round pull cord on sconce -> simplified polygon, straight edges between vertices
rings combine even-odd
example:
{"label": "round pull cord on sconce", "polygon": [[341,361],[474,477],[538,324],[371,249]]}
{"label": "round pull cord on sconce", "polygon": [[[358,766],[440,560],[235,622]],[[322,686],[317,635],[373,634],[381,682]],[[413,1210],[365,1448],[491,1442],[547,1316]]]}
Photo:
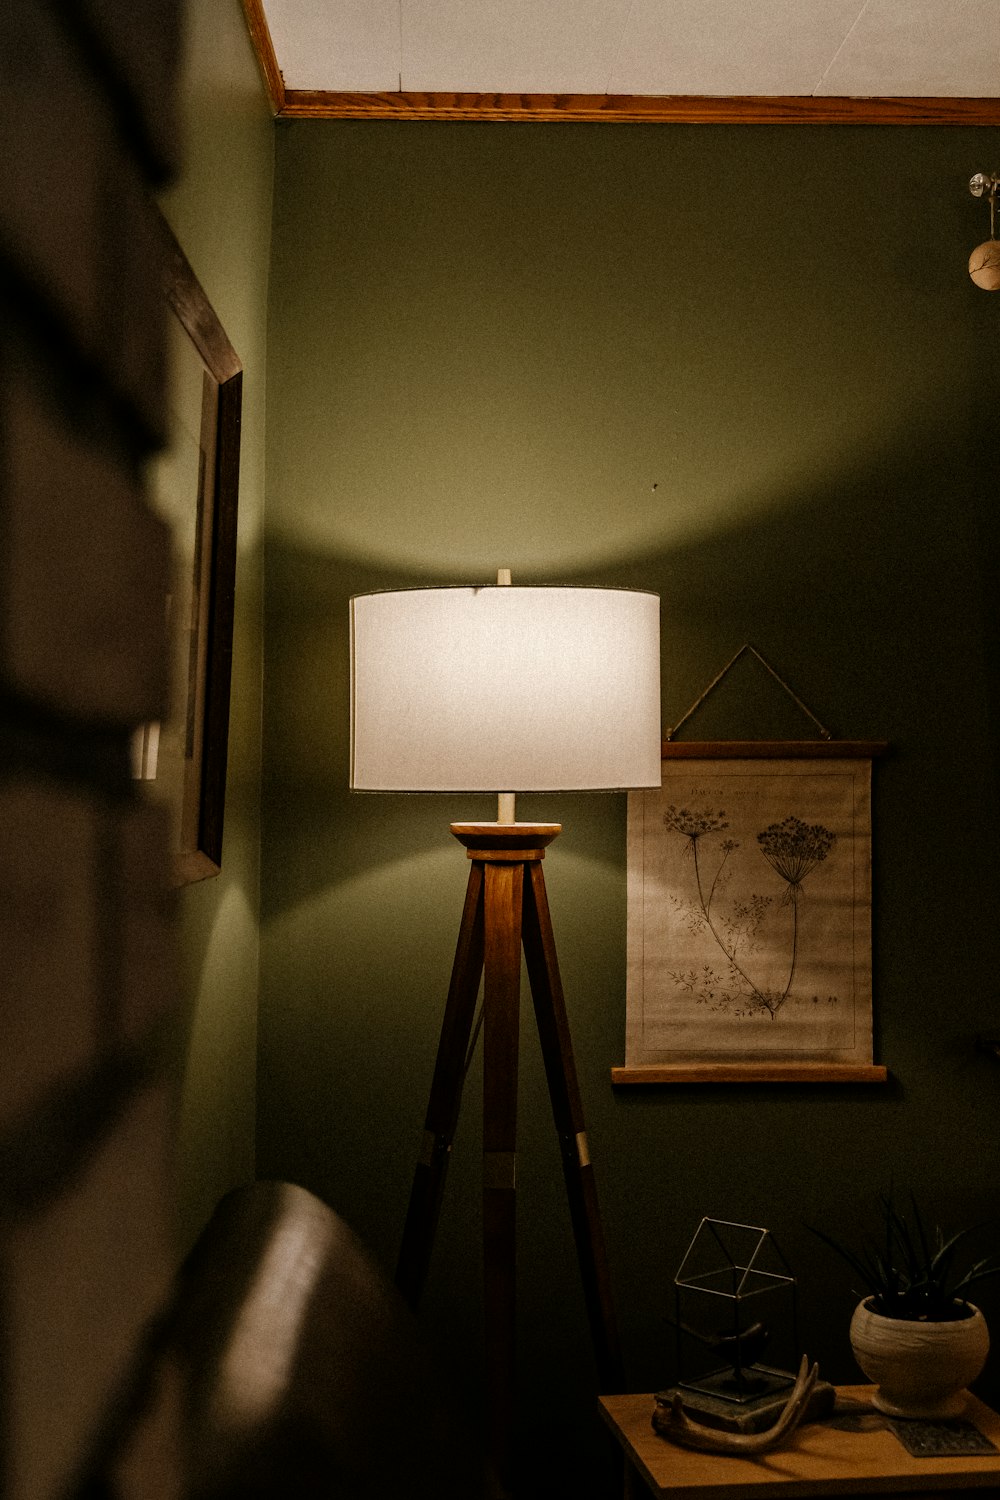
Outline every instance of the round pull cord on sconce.
{"label": "round pull cord on sconce", "polygon": [[996,174],[987,174],[980,172],[973,175],[969,183],[969,192],[976,197],[988,196],[990,207],[990,238],[975,248],[969,257],[969,274],[974,283],[982,289],[989,291],[1000,290],[1000,241],[996,240],[995,227],[996,196],[1000,181]]}

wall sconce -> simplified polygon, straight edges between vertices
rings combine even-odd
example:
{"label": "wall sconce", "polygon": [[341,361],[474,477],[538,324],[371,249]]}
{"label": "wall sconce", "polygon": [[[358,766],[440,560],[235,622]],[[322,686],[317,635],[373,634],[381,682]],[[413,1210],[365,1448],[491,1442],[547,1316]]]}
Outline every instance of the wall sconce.
{"label": "wall sconce", "polygon": [[979,172],[973,175],[969,183],[969,192],[976,197],[988,196],[990,205],[990,238],[974,249],[969,258],[969,272],[972,280],[980,288],[989,291],[1000,290],[1000,244],[995,235],[996,196],[1000,181],[997,175]]}

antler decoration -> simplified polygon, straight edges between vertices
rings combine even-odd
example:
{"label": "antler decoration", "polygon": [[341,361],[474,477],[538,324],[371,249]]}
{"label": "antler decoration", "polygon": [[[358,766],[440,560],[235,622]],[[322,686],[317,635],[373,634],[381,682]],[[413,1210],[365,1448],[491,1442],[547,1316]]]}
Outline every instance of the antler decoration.
{"label": "antler decoration", "polygon": [[656,1432],[671,1441],[687,1447],[705,1451],[752,1457],[765,1453],[779,1446],[796,1428],[803,1419],[818,1378],[818,1364],[808,1365],[807,1357],[803,1356],[795,1384],[779,1417],[771,1427],[761,1432],[750,1434],[731,1432],[710,1428],[691,1419],[682,1409],[680,1393],[675,1393],[670,1406],[658,1406],[653,1415],[652,1424]]}

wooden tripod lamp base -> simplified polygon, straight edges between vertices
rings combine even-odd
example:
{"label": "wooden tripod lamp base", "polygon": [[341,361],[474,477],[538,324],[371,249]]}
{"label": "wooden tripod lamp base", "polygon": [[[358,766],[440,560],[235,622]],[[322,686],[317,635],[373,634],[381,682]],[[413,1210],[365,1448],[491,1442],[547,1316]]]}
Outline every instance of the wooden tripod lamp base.
{"label": "wooden tripod lamp base", "polygon": [[412,1191],[396,1281],[414,1305],[424,1283],[459,1111],[463,1081],[478,1028],[472,1019],[483,979],[484,1081],[483,1189],[487,1374],[492,1452],[501,1479],[509,1473],[514,1381],[514,1269],[519,983],[524,952],[562,1158],[574,1233],[602,1391],[621,1389],[621,1365],[603,1239],[542,870],[544,849],[559,832],[558,824],[516,823],[512,792],[620,791],[660,785],[659,599],[646,591],[571,585],[513,585],[505,567],[494,586],[419,587],[358,594],[351,599],[351,788],[371,792],[501,792],[497,824],[452,824],[471,861],[470,876],[433,1079],[422,1154]]}
{"label": "wooden tripod lamp base", "polygon": [[471,869],[425,1123],[424,1145],[415,1175],[397,1271],[397,1286],[415,1307],[427,1273],[461,1101],[461,1092],[471,1048],[477,996],[483,980],[483,1221],[488,1421],[491,1455],[502,1479],[509,1473],[514,1412],[515,1342],[516,1139],[520,973],[523,948],[556,1128],[601,1392],[618,1391],[624,1381],[602,1229],[542,868],[545,850],[560,831],[558,823],[452,823],[451,832],[467,848]]}

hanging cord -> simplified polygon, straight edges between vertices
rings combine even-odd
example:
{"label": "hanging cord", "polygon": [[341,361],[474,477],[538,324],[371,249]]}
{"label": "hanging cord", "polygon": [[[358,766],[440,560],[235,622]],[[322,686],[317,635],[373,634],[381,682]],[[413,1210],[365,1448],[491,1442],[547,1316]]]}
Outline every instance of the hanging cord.
{"label": "hanging cord", "polygon": [[734,655],[676,724],[673,728],[665,730],[664,737],[667,742],[671,741],[678,730],[698,709],[744,653],[750,652],[777,682],[796,705],[819,729],[821,738],[828,740],[832,739],[832,735],[767,661],[751,644],[745,643]]}

